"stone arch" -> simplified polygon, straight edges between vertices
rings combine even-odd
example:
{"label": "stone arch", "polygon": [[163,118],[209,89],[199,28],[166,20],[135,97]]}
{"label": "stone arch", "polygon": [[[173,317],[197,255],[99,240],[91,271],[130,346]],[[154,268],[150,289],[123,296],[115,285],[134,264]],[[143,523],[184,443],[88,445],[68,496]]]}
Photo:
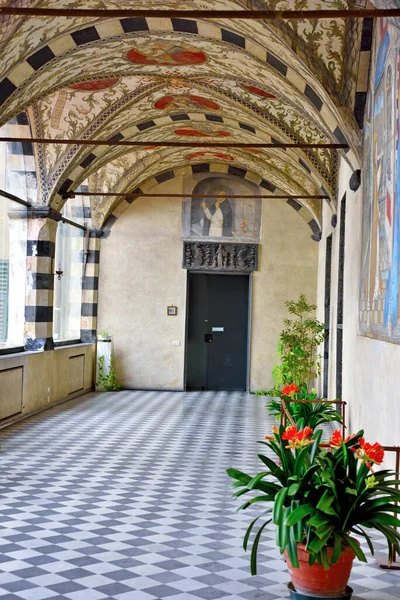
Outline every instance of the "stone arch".
{"label": "stone arch", "polygon": [[[133,190],[133,193],[141,194],[159,184],[179,177],[183,175],[202,173],[227,173],[251,181],[272,194],[281,192],[261,176],[247,169],[241,169],[232,165],[226,165],[222,163],[199,163],[188,166],[180,166],[161,172],[156,176],[146,180],[138,187]],[[294,209],[311,230],[312,234],[311,236],[314,241],[320,241],[321,237],[321,225],[307,204],[305,200],[287,199],[286,203]],[[133,198],[126,198],[121,200],[108,217],[103,228],[105,235],[109,235],[112,227],[117,220],[121,215],[133,202]]]}

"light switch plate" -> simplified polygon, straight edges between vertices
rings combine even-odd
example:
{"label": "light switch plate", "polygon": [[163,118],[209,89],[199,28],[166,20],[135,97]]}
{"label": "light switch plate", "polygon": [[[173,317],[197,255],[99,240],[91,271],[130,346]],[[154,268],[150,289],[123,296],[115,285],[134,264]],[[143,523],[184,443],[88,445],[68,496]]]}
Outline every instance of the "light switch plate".
{"label": "light switch plate", "polygon": [[178,340],[174,340],[172,343],[172,345],[176,346],[180,346],[180,341]]}

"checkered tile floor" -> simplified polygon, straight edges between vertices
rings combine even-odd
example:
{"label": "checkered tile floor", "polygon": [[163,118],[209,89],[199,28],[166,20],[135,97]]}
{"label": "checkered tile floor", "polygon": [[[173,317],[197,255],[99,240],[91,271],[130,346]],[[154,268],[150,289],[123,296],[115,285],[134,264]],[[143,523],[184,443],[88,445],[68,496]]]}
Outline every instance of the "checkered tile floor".
{"label": "checkered tile floor", "polygon": [[[236,514],[225,470],[228,465],[255,471],[256,441],[269,431],[272,424],[264,407],[265,398],[233,393],[210,393],[121,392],[114,394],[90,394],[0,431],[0,442],[2,446],[0,486],[0,598],[11,600],[156,600],[253,600],[276,600],[288,597],[286,585],[288,578],[284,562],[276,551],[272,531],[268,531],[261,547],[260,576],[249,576],[249,558],[240,547],[251,514]],[[355,565],[351,583],[355,591],[355,600],[394,600],[400,598],[400,574],[378,570],[372,558],[368,565]]]}

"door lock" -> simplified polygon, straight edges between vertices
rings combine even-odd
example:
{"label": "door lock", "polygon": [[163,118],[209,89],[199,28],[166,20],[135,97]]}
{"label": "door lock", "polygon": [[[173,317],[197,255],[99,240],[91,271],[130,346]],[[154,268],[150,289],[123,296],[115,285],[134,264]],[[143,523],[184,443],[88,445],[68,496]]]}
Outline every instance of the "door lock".
{"label": "door lock", "polygon": [[213,335],[211,334],[205,334],[205,343],[213,343]]}

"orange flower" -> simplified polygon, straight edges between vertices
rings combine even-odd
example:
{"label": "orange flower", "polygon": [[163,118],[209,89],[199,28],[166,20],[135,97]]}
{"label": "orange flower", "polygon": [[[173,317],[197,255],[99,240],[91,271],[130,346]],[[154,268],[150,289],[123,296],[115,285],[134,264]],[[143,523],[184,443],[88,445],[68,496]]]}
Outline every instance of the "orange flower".
{"label": "orange flower", "polygon": [[290,426],[286,428],[285,432],[283,433],[282,438],[283,440],[287,440],[292,441],[297,433],[297,426],[293,425],[295,426]]}
{"label": "orange flower", "polygon": [[340,447],[343,442],[344,441],[345,443],[352,439],[354,436],[354,434],[349,435],[345,440],[343,440],[342,434],[340,430],[335,430],[332,435],[328,443],[331,447],[336,448]]}
{"label": "orange flower", "polygon": [[299,386],[295,384],[285,386],[282,390],[281,393],[282,396],[286,396],[293,397],[298,390],[299,390]]}
{"label": "orange flower", "polygon": [[372,472],[372,464],[382,464],[384,457],[384,451],[381,445],[377,441],[373,444],[366,442],[364,438],[360,438],[358,442],[359,448],[355,450],[357,458],[363,461]]}
{"label": "orange flower", "polygon": [[340,430],[335,430],[332,435],[328,443],[332,447],[340,447],[343,441],[342,435]]}
{"label": "orange flower", "polygon": [[302,430],[297,431],[297,426],[288,426],[282,436],[283,441],[288,439],[289,443],[287,447],[292,448],[299,448],[315,442],[309,439],[313,432],[312,428],[306,427]]}
{"label": "orange flower", "polygon": [[279,429],[275,426],[272,427],[272,432],[275,434],[279,433]]}

